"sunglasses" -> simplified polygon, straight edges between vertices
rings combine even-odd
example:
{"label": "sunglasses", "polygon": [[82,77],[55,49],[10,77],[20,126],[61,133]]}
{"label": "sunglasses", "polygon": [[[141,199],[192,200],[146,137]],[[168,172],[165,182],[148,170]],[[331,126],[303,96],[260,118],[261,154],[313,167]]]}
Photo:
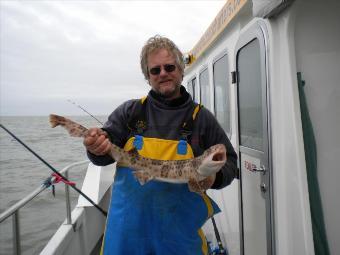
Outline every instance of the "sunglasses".
{"label": "sunglasses", "polygon": [[[176,65],[170,64],[165,64],[164,66],[163,64],[163,69],[168,73],[172,72],[176,69]],[[159,75],[161,71],[161,66],[157,66],[152,68],[148,71],[153,75]]]}

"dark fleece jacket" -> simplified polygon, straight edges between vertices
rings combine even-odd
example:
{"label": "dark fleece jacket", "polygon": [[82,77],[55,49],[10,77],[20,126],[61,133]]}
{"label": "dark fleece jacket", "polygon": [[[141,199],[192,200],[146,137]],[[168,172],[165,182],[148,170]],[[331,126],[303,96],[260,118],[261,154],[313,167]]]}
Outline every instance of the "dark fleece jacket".
{"label": "dark fleece jacket", "polygon": [[[167,100],[152,90],[148,94],[146,106],[147,130],[143,132],[143,136],[163,139],[176,140],[180,140],[180,134],[179,129],[192,113],[193,107],[193,100],[182,85],[181,90],[181,97],[173,100]],[[215,182],[212,187],[214,189],[219,189],[229,185],[236,176],[237,172],[237,155],[227,136],[211,112],[203,107],[198,113],[194,122],[192,137],[189,141],[193,150],[194,156],[196,157],[202,154],[204,150],[215,144],[223,143],[226,147],[227,151],[227,162],[217,174]],[[111,142],[123,148],[125,144],[133,134],[127,125],[136,104],[139,103],[140,99],[132,99],[124,103],[112,112],[107,121],[104,125],[103,130],[107,131],[110,137]],[[90,160],[96,165],[104,166],[115,162],[110,156],[97,156],[87,152]]]}

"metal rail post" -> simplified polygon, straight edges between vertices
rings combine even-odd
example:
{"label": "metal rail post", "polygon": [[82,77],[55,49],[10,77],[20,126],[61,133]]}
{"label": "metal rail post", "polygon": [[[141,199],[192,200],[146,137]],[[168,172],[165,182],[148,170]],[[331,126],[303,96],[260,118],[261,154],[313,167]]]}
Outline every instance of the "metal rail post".
{"label": "metal rail post", "polygon": [[21,253],[20,235],[20,231],[19,214],[19,210],[18,210],[12,215],[13,225],[12,223],[13,235],[13,250],[15,255],[20,255]]}
{"label": "metal rail post", "polygon": [[[66,204],[66,208],[67,220],[67,224],[72,224],[71,213],[71,209],[70,194],[69,187],[66,183],[65,185],[65,194],[66,200],[65,198]],[[67,179],[68,177],[68,171],[65,171],[65,174],[64,174]]]}

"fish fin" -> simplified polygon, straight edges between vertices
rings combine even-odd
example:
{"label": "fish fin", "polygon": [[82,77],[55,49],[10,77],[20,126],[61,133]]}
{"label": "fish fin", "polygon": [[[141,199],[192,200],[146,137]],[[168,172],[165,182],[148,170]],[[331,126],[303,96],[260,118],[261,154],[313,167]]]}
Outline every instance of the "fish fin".
{"label": "fish fin", "polygon": [[208,176],[208,177],[200,181],[199,180],[199,185],[204,191],[210,189],[213,184],[215,180],[216,179],[212,176]]}
{"label": "fish fin", "polygon": [[198,181],[194,179],[189,179],[188,183],[188,187],[191,192],[193,192],[201,194],[205,191],[200,187],[200,186]]}
{"label": "fish fin", "polygon": [[195,192],[201,194],[205,192],[207,190],[212,186],[214,182],[214,178],[210,176],[200,181],[198,181],[194,179],[189,179],[188,184],[189,189],[191,192]]}
{"label": "fish fin", "polygon": [[133,173],[135,177],[139,182],[142,186],[143,185],[149,181],[153,179],[153,178],[148,172],[144,171],[133,171]]}

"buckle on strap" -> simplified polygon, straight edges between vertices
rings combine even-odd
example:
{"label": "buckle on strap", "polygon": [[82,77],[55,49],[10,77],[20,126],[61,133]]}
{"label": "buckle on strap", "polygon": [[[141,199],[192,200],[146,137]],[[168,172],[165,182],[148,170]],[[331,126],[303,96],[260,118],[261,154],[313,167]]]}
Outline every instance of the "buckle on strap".
{"label": "buckle on strap", "polygon": [[177,147],[177,154],[182,155],[186,155],[187,153],[187,141],[185,140],[181,140],[183,139],[179,140]]}
{"label": "buckle on strap", "polygon": [[143,137],[139,135],[135,135],[135,138],[133,142],[134,147],[138,150],[141,150],[143,146]]}

